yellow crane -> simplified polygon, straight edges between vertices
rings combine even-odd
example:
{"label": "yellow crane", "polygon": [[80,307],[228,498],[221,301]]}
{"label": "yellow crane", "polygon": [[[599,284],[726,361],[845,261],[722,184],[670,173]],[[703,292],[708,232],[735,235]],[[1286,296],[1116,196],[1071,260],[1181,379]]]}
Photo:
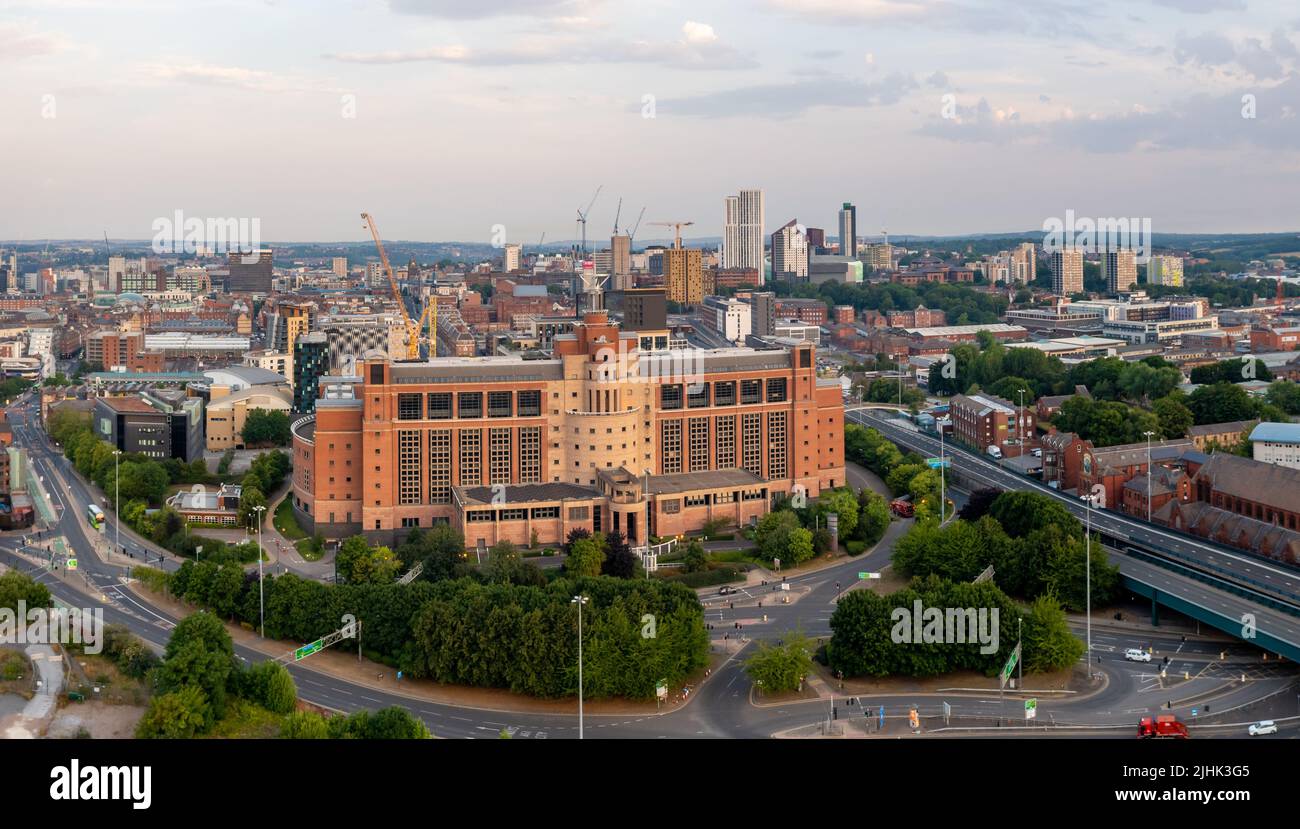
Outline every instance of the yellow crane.
{"label": "yellow crane", "polygon": [[407,333],[407,360],[419,360],[420,325],[411,319],[402,296],[378,231],[373,219],[368,213],[363,212],[361,216],[372,236],[378,250],[382,266],[389,280],[393,295],[399,307]]}

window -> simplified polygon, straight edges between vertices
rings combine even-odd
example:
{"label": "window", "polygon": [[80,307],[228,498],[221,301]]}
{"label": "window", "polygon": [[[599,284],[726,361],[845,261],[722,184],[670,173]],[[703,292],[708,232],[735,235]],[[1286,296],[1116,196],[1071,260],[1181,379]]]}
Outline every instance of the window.
{"label": "window", "polygon": [[[380,363],[370,365],[370,383],[376,385],[382,385],[384,382],[384,365]],[[378,522],[376,522],[376,529],[378,529]]]}
{"label": "window", "polygon": [[769,479],[784,479],[787,474],[787,413],[783,411],[768,413],[769,471]]}
{"label": "window", "polygon": [[475,511],[466,511],[466,521],[475,523],[484,522],[491,522],[495,520],[495,511],[491,510],[479,510]]}
{"label": "window", "polygon": [[682,420],[666,420],[661,423],[661,458],[662,474],[673,474],[682,472]]}
{"label": "window", "polygon": [[490,484],[502,483],[506,484],[510,483],[511,473],[511,430],[507,428],[494,428],[489,431],[489,464]]}
{"label": "window", "polygon": [[458,416],[461,418],[481,418],[483,415],[483,396],[481,392],[463,392],[458,395]]}
{"label": "window", "polygon": [[787,378],[771,378],[767,380],[767,402],[771,403],[776,402],[786,402],[787,398]]}
{"label": "window", "polygon": [[715,418],[715,448],[716,454],[715,469],[730,469],[736,466],[735,438],[736,422],[736,417],[732,415]]}
{"label": "window", "polygon": [[680,499],[671,499],[660,502],[663,514],[676,514],[680,512],[681,507],[681,503]]}
{"label": "window", "polygon": [[541,507],[539,508],[533,508],[530,516],[534,519],[558,519],[560,516],[560,507]]}
{"label": "window", "polygon": [[689,433],[689,471],[694,472],[709,470],[709,418],[704,417],[690,418],[688,427]]}
{"label": "window", "polygon": [[488,392],[488,415],[493,418],[508,417],[512,416],[512,392],[507,391],[501,392]]}
{"label": "window", "polygon": [[762,402],[762,381],[758,379],[741,380],[741,404],[756,404]]}
{"label": "window", "polygon": [[742,468],[757,476],[762,477],[762,453],[761,414],[755,413],[742,415]]}
{"label": "window", "polygon": [[661,386],[660,393],[660,408],[666,410],[682,409],[682,388],[680,384],[674,384]]}
{"label": "window", "polygon": [[447,429],[440,429],[429,432],[429,462],[430,478],[429,485],[430,503],[437,504],[451,503],[451,431]]}
{"label": "window", "polygon": [[569,521],[584,521],[590,519],[590,514],[589,507],[585,506],[579,507],[569,507]]}
{"label": "window", "polygon": [[735,381],[717,382],[714,387],[714,404],[717,406],[728,406],[735,405],[736,401],[736,386]]}
{"label": "window", "polygon": [[[541,432],[540,427],[527,427],[519,429],[519,442],[520,468],[519,479],[520,483],[537,483],[541,481],[541,470],[540,454]],[[523,393],[521,392],[521,402]]]}
{"label": "window", "polygon": [[499,520],[503,521],[524,520],[527,518],[527,509],[508,509],[500,511]]}
{"label": "window", "polygon": [[404,528],[411,528],[419,526],[419,517],[405,517],[401,519],[401,526]]}
{"label": "window", "polygon": [[420,454],[421,432],[413,430],[400,430],[398,434],[398,501],[399,505],[414,505],[420,503],[420,495],[421,461]]}
{"label": "window", "polygon": [[429,393],[428,398],[428,419],[450,419],[452,416],[452,395],[448,392],[440,393]]}
{"label": "window", "polygon": [[464,429],[459,431],[459,457],[460,485],[465,486],[477,486],[482,484],[481,429]]}
{"label": "window", "polygon": [[537,390],[523,390],[518,393],[518,415],[521,417],[531,417],[540,416],[541,412],[541,392]]}
{"label": "window", "polygon": [[688,386],[688,408],[707,408],[710,404],[710,384],[706,382],[695,383]]}
{"label": "window", "polygon": [[398,395],[398,420],[417,420],[421,419],[421,395],[417,393],[402,393]]}
{"label": "window", "polygon": [[799,352],[799,362],[801,368],[810,368],[812,364],[812,353],[810,349],[801,349]]}

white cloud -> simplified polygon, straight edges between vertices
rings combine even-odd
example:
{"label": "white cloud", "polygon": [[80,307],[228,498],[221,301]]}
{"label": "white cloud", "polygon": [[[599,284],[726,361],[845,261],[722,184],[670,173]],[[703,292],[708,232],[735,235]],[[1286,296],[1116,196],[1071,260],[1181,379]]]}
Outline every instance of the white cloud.
{"label": "white cloud", "polygon": [[683,34],[687,43],[696,44],[712,43],[718,39],[712,26],[708,24],[691,21],[687,21],[682,28]]}

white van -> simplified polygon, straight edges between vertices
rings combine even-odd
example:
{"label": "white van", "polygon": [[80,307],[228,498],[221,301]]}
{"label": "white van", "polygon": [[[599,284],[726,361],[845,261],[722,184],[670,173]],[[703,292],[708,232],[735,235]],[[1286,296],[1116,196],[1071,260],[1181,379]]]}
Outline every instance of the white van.
{"label": "white van", "polygon": [[1002,459],[1002,452],[999,446],[991,445],[987,448],[986,452],[991,458],[998,459]]}
{"label": "white van", "polygon": [[1150,663],[1151,659],[1150,653],[1136,648],[1130,648],[1125,651],[1124,658],[1129,661]]}

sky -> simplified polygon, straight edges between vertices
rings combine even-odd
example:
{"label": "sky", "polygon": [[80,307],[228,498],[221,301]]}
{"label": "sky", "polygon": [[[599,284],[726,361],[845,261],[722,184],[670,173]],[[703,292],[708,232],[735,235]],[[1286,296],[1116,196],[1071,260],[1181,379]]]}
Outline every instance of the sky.
{"label": "sky", "polygon": [[686,236],[721,234],[724,196],[752,186],[765,190],[767,233],[793,218],[834,235],[839,204],[856,203],[860,235],[995,233],[1037,229],[1052,216],[1145,217],[1157,233],[1300,231],[1300,6],[1289,0],[685,0],[0,0],[0,239],[151,238],[161,217],[258,219],[263,241],[359,241],[367,238],[358,214],[370,211],[385,238],[428,241],[554,241],[577,238],[576,212],[603,186],[590,214],[589,238],[609,235],[620,196],[624,229],[646,208],[638,239],[665,238],[655,221],[695,221]]}

